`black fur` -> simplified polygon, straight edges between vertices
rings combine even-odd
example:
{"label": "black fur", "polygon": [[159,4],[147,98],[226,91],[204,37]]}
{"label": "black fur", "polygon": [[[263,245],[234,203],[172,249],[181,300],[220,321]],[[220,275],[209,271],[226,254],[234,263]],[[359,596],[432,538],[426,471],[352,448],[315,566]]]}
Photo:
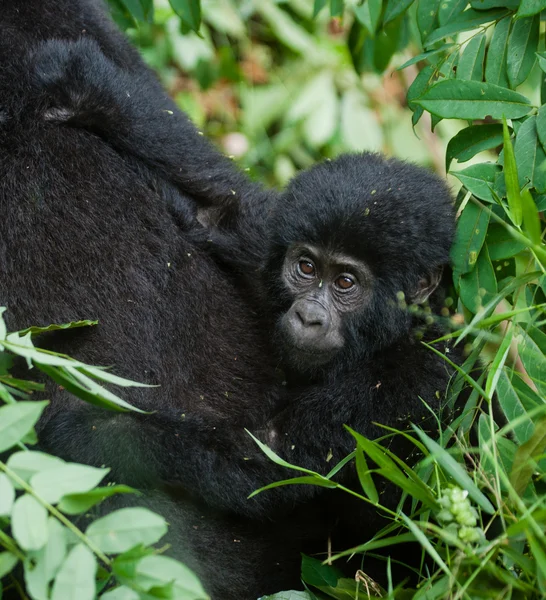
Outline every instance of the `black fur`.
{"label": "black fur", "polygon": [[[295,363],[281,364],[287,373],[287,408],[271,418],[259,436],[285,459],[323,473],[352,450],[355,442],[343,429],[344,423],[372,438],[383,433],[373,422],[404,428],[408,421],[420,423],[431,415],[426,405],[439,415],[451,373],[444,361],[419,344],[422,336],[428,341],[438,336],[442,329],[400,305],[399,292],[409,301],[420,283],[448,263],[455,221],[449,191],[442,181],[422,168],[372,154],[346,156],[319,165],[297,176],[282,196],[264,192],[237,176],[230,191],[214,189],[209,182],[218,180],[208,162],[201,168],[186,140],[188,120],[177,113],[158,118],[152,97],[129,72],[124,73],[89,47],[72,46],[71,53],[79,57],[49,79],[46,69],[37,71],[54,107],[68,110],[69,118],[59,120],[59,125],[91,129],[119,151],[136,157],[158,171],[182,192],[192,191],[207,222],[213,222],[211,251],[222,264],[239,277],[239,287],[248,293],[249,303],[276,335],[278,321],[293,301],[281,281],[280,270],[287,248],[296,241],[342,251],[366,263],[373,273],[372,301],[343,321],[346,344],[334,360],[312,372],[302,372]],[[291,475],[262,455],[241,429],[188,410],[181,422],[178,410],[166,408],[132,431],[130,452],[139,455],[146,446],[160,480],[204,497],[212,506],[261,520],[308,513],[312,507],[325,511],[310,526],[325,547],[326,533],[333,534],[336,549],[366,539],[381,524],[373,510],[343,512],[340,497],[315,487],[295,486],[273,490],[246,501],[246,494],[265,484]],[[36,57],[39,67],[55,59],[55,47],[43,47],[46,60]],[[349,467],[339,474],[348,485],[355,485],[355,474]],[[86,431],[87,418],[71,423],[70,430]],[[118,449],[104,459],[111,463],[128,451]],[[250,410],[265,414],[259,402]],[[131,419],[125,419],[125,427],[132,428]],[[89,60],[95,67],[81,67]],[[83,78],[77,69],[92,76]]]}

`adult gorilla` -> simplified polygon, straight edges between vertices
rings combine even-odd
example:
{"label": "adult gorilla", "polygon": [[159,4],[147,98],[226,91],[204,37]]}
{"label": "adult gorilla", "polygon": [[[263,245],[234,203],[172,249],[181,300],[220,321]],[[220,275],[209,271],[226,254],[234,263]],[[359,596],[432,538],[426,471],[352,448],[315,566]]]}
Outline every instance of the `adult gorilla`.
{"label": "adult gorilla", "polygon": [[[39,343],[95,364],[114,365],[115,373],[162,387],[132,390],[129,400],[142,409],[159,411],[194,411],[221,427],[228,416],[230,428],[259,430],[262,418],[271,413],[277,396],[274,375],[253,317],[234,286],[203,251],[197,238],[193,199],[179,194],[152,170],[129,155],[122,156],[95,135],[80,129],[59,128],[43,118],[46,107],[43,92],[35,85],[32,54],[44,40],[94,38],[104,53],[120,68],[137,75],[170,108],[175,109],[139,57],[113,25],[101,3],[90,0],[4,0],[0,14],[0,305],[6,305],[9,330],[82,319],[99,319],[97,328],[47,334]],[[291,560],[292,573],[282,574],[282,552],[272,549],[271,537],[281,537],[277,526],[256,524],[204,509],[204,504],[186,495],[172,505],[165,495],[158,498],[158,506],[167,516],[173,528],[175,553],[198,571],[210,593],[219,598],[256,598],[260,593],[280,589],[297,580],[298,560]],[[144,488],[156,489],[153,435],[167,439],[171,431],[147,431],[146,421],[123,418],[76,400],[54,384],[47,390],[51,403],[38,427],[41,446],[67,459],[103,465],[102,452],[108,455],[113,443],[133,435],[132,426],[142,429],[144,442],[123,458],[122,481]],[[203,169],[211,165],[210,176],[202,188],[187,189],[197,197],[238,178],[231,161],[217,153],[195,129],[188,128],[188,140]],[[221,452],[212,435],[206,452]],[[83,440],[89,434],[99,442],[96,446]],[[240,179],[250,194],[254,187]],[[112,476],[122,480],[119,471]]]}

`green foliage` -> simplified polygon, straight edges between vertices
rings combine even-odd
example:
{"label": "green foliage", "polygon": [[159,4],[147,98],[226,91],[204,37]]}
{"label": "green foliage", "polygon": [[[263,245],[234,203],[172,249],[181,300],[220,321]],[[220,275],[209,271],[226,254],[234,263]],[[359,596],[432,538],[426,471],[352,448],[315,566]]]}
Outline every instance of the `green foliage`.
{"label": "green foliage", "polygon": [[[82,399],[107,409],[121,411],[138,411],[134,407],[104,388],[98,381],[125,387],[142,385],[118,377],[101,368],[91,366],[62,355],[34,347],[31,337],[33,333],[93,325],[90,321],[30,329],[23,332],[8,333],[2,315],[5,309],[0,307],[0,400],[0,452],[4,453],[0,465],[0,592],[32,600],[94,600],[99,597],[105,600],[147,600],[154,598],[177,600],[206,600],[207,596],[196,577],[186,567],[152,548],[167,532],[167,524],[162,517],[142,507],[122,508],[89,522],[88,510],[115,494],[131,494],[136,491],[124,485],[98,486],[110,470],[67,462],[45,453],[30,450],[28,446],[36,442],[34,426],[49,402],[32,400],[32,393],[45,391],[44,384],[13,378],[9,372],[13,356],[21,357],[57,382],[68,382],[67,390]],[[24,573],[23,581],[16,575],[19,569]],[[110,591],[102,593],[107,585]]]}

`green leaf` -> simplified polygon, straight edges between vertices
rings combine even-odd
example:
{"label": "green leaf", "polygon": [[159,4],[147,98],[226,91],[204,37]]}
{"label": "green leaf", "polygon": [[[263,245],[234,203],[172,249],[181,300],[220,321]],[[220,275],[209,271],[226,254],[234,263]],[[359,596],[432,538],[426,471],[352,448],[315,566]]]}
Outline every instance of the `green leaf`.
{"label": "green leaf", "polygon": [[496,223],[491,223],[488,228],[487,233],[486,242],[488,249],[489,255],[492,261],[504,260],[513,257],[525,249],[525,245],[519,242],[512,237],[505,227]]}
{"label": "green leaf", "polygon": [[488,202],[495,202],[491,190],[493,188],[496,176],[501,170],[500,166],[494,163],[478,163],[460,171],[451,171],[450,173],[458,178],[462,182],[466,189],[472,193],[475,197]]}
{"label": "green leaf", "polygon": [[57,507],[66,514],[73,515],[85,513],[92,507],[106,498],[116,494],[125,493],[136,493],[134,489],[124,485],[113,485],[115,486],[99,487],[84,493],[72,494],[64,495]]}
{"label": "green leaf", "polygon": [[361,5],[357,5],[353,7],[354,14],[358,20],[367,30],[370,35],[374,36],[378,28],[382,7],[382,0],[365,0]]}
{"label": "green leaf", "polygon": [[356,468],[360,483],[365,494],[374,504],[378,504],[379,498],[378,493],[366,461],[361,447],[357,447],[355,455],[356,463]]}
{"label": "green leaf", "polygon": [[538,53],[537,51],[536,56],[537,56],[539,65],[542,71],[546,72],[546,53]]}
{"label": "green leaf", "polygon": [[0,580],[6,575],[12,571],[15,566],[18,562],[18,558],[10,552],[0,552]]}
{"label": "green leaf", "polygon": [[502,125],[498,124],[484,124],[477,126],[471,126],[461,130],[449,141],[446,151],[446,171],[448,171],[452,160],[455,159],[460,163],[468,161],[478,153],[495,148],[503,143]]}
{"label": "green leaf", "polygon": [[522,329],[519,329],[519,343],[518,347],[519,355],[529,376],[533,381],[537,387],[541,395],[546,395],[546,356],[541,348],[529,333]]}
{"label": "green leaf", "polygon": [[70,552],[64,561],[55,579],[52,590],[51,600],[94,600],[96,590],[95,583],[95,576],[97,569],[96,559],[89,549],[84,544],[77,544]]}
{"label": "green leaf", "polygon": [[497,291],[497,283],[493,267],[487,251],[487,247],[484,246],[480,252],[475,267],[472,271],[461,276],[459,282],[460,287],[459,290],[460,297],[465,307],[475,314],[492,299]]}
{"label": "green leaf", "polygon": [[34,402],[20,402],[0,407],[0,453],[12,447],[20,441],[33,427],[40,417],[43,411],[48,404],[48,401]]}
{"label": "green leaf", "polygon": [[143,10],[139,0],[120,0],[123,4],[130,13],[134,19],[142,22],[145,21],[145,18]]}
{"label": "green leaf", "polygon": [[13,506],[11,523],[13,536],[21,548],[25,550],[38,550],[44,546],[48,539],[48,513],[44,506],[37,501],[34,497],[28,494],[25,494],[16,500]]}
{"label": "green leaf", "polygon": [[330,16],[333,17],[342,17],[344,12],[344,0],[330,0]]}
{"label": "green leaf", "polygon": [[505,368],[500,375],[497,382],[497,392],[499,405],[508,423],[513,423],[516,419],[520,422],[512,429],[514,437],[519,444],[526,442],[532,434],[534,427],[532,420],[527,417],[527,410],[520,397],[520,393],[515,385],[515,380],[518,379],[518,375],[514,373],[510,373]]}
{"label": "green leaf", "polygon": [[24,565],[25,569],[25,582],[27,590],[35,600],[40,600],[49,598],[49,583],[53,580],[65,558],[67,553],[67,531],[55,517],[49,517],[48,522],[48,539],[46,545],[37,551],[31,552],[25,561]]}
{"label": "green leaf", "polygon": [[536,127],[539,140],[542,146],[542,150],[546,149],[546,105],[542,105],[539,110],[536,117]]}
{"label": "green leaf", "polygon": [[197,32],[198,32],[201,22],[201,11],[200,0],[169,0],[169,3],[175,12],[189,28]]}
{"label": "green leaf", "polygon": [[517,13],[517,17],[527,17],[535,15],[542,11],[546,9],[546,0],[521,0]]}
{"label": "green leaf", "polygon": [[536,52],[538,47],[540,19],[538,15],[531,18],[524,18],[516,20],[510,34],[508,43],[507,66],[507,73],[511,88],[515,88],[527,79],[536,60]]}
{"label": "green leaf", "polygon": [[469,273],[475,266],[486,236],[490,216],[488,211],[483,207],[477,205],[469,201],[458,220],[455,240],[451,250],[451,257],[453,264],[454,270],[461,274]]}
{"label": "green leaf", "polygon": [[330,565],[325,565],[319,560],[303,554],[302,559],[301,575],[304,582],[315,587],[327,586],[332,587],[336,587],[338,580],[343,577],[342,571]]}
{"label": "green leaf", "polygon": [[541,228],[540,221],[535,203],[528,189],[524,189],[521,193],[523,216],[523,222],[525,229],[533,243],[537,245],[541,245]]}
{"label": "green leaf", "polygon": [[503,87],[508,87],[507,61],[508,47],[508,41],[512,20],[511,16],[507,16],[499,21],[496,25],[489,45],[486,62],[485,73],[485,78],[486,82]]}
{"label": "green leaf", "polygon": [[471,479],[462,465],[457,462],[450,454],[435,441],[428,436],[425,432],[414,426],[412,426],[433,457],[441,467],[445,474],[450,476],[461,488],[467,491],[471,499],[485,512],[491,515],[495,513],[495,509],[489,500],[477,487]]}
{"label": "green leaf", "polygon": [[537,116],[532,116],[523,123],[518,132],[515,143],[514,150],[519,175],[518,179],[520,188],[529,184],[533,187],[540,193],[546,192],[546,155],[538,140],[537,125]]}
{"label": "green leaf", "polygon": [[458,19],[467,5],[467,0],[443,0],[439,2],[438,18],[440,26],[444,26]]}
{"label": "green leaf", "polygon": [[536,470],[536,465],[534,461],[546,450],[546,418],[542,418],[537,424],[533,433],[529,440],[523,444],[517,449],[510,477],[510,481],[518,495],[522,495],[530,482],[533,474]]}
{"label": "green leaf", "polygon": [[150,545],[156,543],[167,531],[166,521],[160,516],[144,508],[124,508],[115,511],[91,523],[85,533],[103,552],[117,554],[128,550],[138,544]]}
{"label": "green leaf", "polygon": [[456,19],[442,27],[433,30],[424,43],[424,47],[427,48],[433,44],[447,37],[452,36],[458,33],[474,29],[483,24],[500,19],[509,13],[505,9],[491,10],[477,10],[469,9],[458,15]]}
{"label": "green leaf", "polygon": [[262,492],[272,489],[289,485],[312,485],[320,487],[324,487],[330,489],[334,489],[339,486],[337,483],[317,474],[318,475],[296,477],[278,481],[271,483],[256,490],[249,494],[248,499],[252,498]]}
{"label": "green leaf", "polygon": [[57,504],[64,495],[70,494],[87,492],[95,487],[106,475],[110,469],[100,469],[86,465],[71,463],[65,464],[39,472],[32,476],[30,483],[40,497],[47,502],[51,504]]}
{"label": "green leaf", "polygon": [[180,598],[186,600],[206,600],[208,597],[196,576],[185,566],[173,559],[164,556],[152,555],[144,558],[140,561],[137,567],[137,576],[144,580],[159,580],[165,583],[173,583],[173,598]]}
{"label": "green leaf", "polygon": [[295,591],[287,591],[276,593],[272,595],[267,595],[259,599],[261,600],[316,600],[316,597],[312,597],[308,592]]}
{"label": "green leaf", "polygon": [[384,26],[390,22],[394,20],[407,10],[414,0],[388,0],[386,5],[383,23]]}
{"label": "green leaf", "polygon": [[504,158],[504,177],[506,186],[508,203],[510,210],[510,216],[513,222],[516,226],[520,226],[522,222],[522,210],[519,181],[515,155],[506,121],[503,117]]}
{"label": "green leaf", "polygon": [[432,30],[436,28],[438,17],[439,8],[441,4],[439,0],[418,0],[417,9],[417,22],[422,42],[424,42],[430,34]]}
{"label": "green leaf", "polygon": [[[6,307],[0,307],[0,341],[5,339],[7,334],[7,330],[3,316],[4,312],[7,310]],[[1,345],[0,347],[0,351],[2,349]]]}
{"label": "green leaf", "polygon": [[328,0],[314,0],[313,13],[313,18],[314,20],[317,16],[328,3]]}
{"label": "green leaf", "polygon": [[481,33],[470,40],[467,44],[460,58],[456,75],[456,79],[482,81],[483,77],[483,67],[485,55],[485,48],[486,40],[485,33]]}
{"label": "green leaf", "polygon": [[4,474],[0,474],[0,517],[5,517],[10,516],[13,505],[15,498],[15,490],[9,478]]}
{"label": "green leaf", "polygon": [[394,53],[398,50],[402,29],[403,18],[401,17],[386,24],[376,36],[374,41],[373,62],[376,72],[381,73],[385,71]]}
{"label": "green leaf", "polygon": [[128,587],[124,586],[120,586],[101,595],[101,600],[139,600],[142,598],[139,594]]}
{"label": "green leaf", "polygon": [[22,451],[11,454],[7,462],[7,466],[24,481],[28,483],[34,474],[49,469],[58,467],[66,464],[62,459],[45,453],[34,451]]}
{"label": "green leaf", "polygon": [[422,106],[431,113],[443,118],[484,119],[488,116],[498,120],[503,117],[514,119],[522,117],[529,113],[531,109],[530,101],[519,93],[494,85],[475,81],[453,80],[439,82],[429,88],[415,103]]}

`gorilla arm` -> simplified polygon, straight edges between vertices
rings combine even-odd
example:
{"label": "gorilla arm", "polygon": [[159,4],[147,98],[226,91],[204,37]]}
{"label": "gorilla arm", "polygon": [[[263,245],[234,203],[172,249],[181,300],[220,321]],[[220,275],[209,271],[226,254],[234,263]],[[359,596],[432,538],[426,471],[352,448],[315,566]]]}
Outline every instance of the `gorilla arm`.
{"label": "gorilla arm", "polygon": [[52,122],[87,129],[98,135],[119,151],[136,157],[198,201],[199,205],[226,209],[241,199],[255,199],[265,191],[238,169],[231,159],[220,153],[168,96],[156,80],[151,85],[149,73],[145,71],[129,71],[116,65],[103,54],[98,44],[92,39],[82,38],[77,41],[50,40],[39,45],[31,57],[37,87],[45,97],[44,119]]}

